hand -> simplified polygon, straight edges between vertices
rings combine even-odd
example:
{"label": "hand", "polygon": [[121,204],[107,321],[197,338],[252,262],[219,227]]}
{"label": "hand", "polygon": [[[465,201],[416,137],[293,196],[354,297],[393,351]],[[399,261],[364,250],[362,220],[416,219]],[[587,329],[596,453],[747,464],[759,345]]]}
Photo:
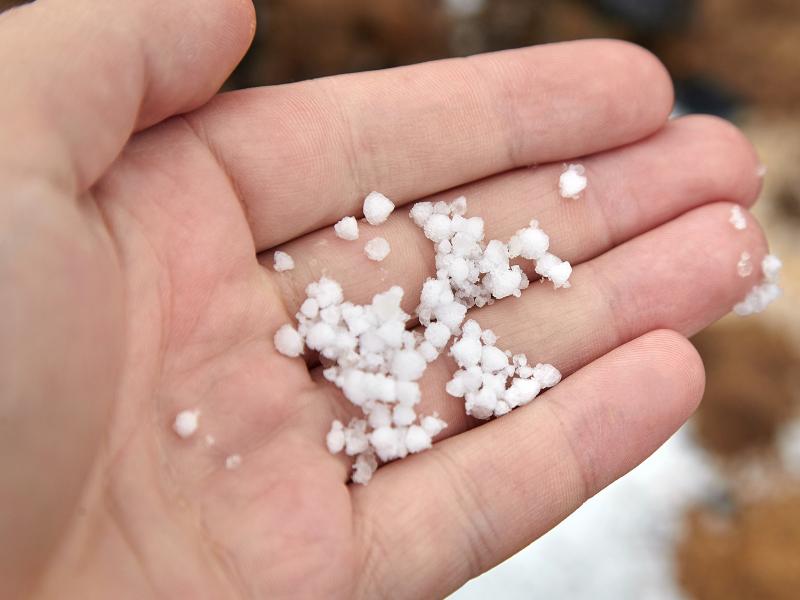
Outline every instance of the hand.
{"label": "hand", "polygon": [[[63,598],[441,597],[528,544],[658,447],[691,414],[703,391],[703,364],[685,338],[729,311],[760,276],[738,277],[735,264],[745,249],[759,262],[766,244],[754,220],[741,232],[729,225],[730,202],[750,206],[760,190],[755,152],[732,126],[707,116],[667,120],[673,100],[668,76],[652,55],[622,42],[596,41],[561,44],[213,96],[249,44],[255,18],[246,0],[40,1],[0,17],[0,228],[0,402],[0,580],[5,598],[32,592]],[[433,248],[406,216],[409,203],[429,196],[449,200],[461,193],[487,222],[487,238],[505,239],[535,216],[550,235],[554,252],[576,265],[570,290],[535,284],[519,300],[503,301],[472,315],[500,335],[500,346],[558,366],[568,378],[529,406],[477,428],[443,386],[454,365],[444,358],[433,364],[423,380],[423,413],[438,411],[450,424],[433,449],[381,468],[368,486],[348,485],[349,463],[327,452],[323,440],[332,420],[353,414],[338,391],[320,382],[317,365],[277,354],[271,336],[297,310],[305,285],[325,272],[342,283],[348,298],[361,303],[395,283],[406,288],[406,309],[412,311],[422,282],[432,271]],[[363,196],[375,188],[403,205],[380,230],[363,227],[360,242],[335,239],[331,225],[344,215],[359,214]],[[590,186],[580,200],[562,200],[556,190],[562,163],[578,156],[587,169]],[[199,434],[182,441],[169,427],[178,410],[201,410]],[[363,257],[363,243],[378,232],[389,239],[393,253],[379,266]],[[279,274],[268,267],[278,246],[295,257],[297,269]],[[241,454],[240,469],[225,469],[225,456]]]}

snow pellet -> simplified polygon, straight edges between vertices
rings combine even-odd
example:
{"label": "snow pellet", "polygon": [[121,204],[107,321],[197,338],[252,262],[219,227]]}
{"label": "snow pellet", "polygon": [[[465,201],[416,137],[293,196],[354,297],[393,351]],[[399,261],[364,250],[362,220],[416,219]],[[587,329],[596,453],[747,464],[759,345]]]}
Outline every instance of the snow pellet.
{"label": "snow pellet", "polygon": [[743,212],[739,205],[735,205],[731,207],[729,221],[735,229],[740,230],[744,230],[747,226],[747,222]]}
{"label": "snow pellet", "polygon": [[274,271],[281,272],[291,270],[295,268],[295,264],[293,258],[288,254],[282,251],[274,251]]}
{"label": "snow pellet", "polygon": [[762,272],[766,281],[773,283],[777,283],[779,273],[782,267],[782,262],[776,255],[768,254],[762,260]]}
{"label": "snow pellet", "polygon": [[289,324],[285,324],[278,329],[274,336],[274,344],[278,352],[289,357],[297,357],[302,353],[304,344],[303,338],[294,327]]}
{"label": "snow pellet", "polygon": [[180,437],[185,439],[193,435],[197,430],[199,422],[199,410],[183,410],[176,415],[173,425],[173,429],[177,434]]}
{"label": "snow pellet", "polygon": [[336,419],[332,424],[331,430],[329,432],[326,437],[326,444],[329,451],[333,454],[339,453],[344,449],[345,443],[344,425]]}
{"label": "snow pellet", "polygon": [[579,164],[569,164],[562,173],[559,179],[559,187],[560,195],[565,198],[577,199],[587,186],[587,178],[585,175],[585,168]]}
{"label": "snow pellet", "polygon": [[390,252],[390,246],[387,240],[381,237],[377,237],[368,241],[364,249],[367,256],[370,260],[379,262],[385,259]]}
{"label": "snow pellet", "polygon": [[363,208],[363,212],[366,219],[371,225],[378,225],[385,222],[393,211],[395,207],[394,203],[381,193],[373,191],[368,194],[364,201]]}
{"label": "snow pellet", "polygon": [[733,307],[733,312],[740,316],[747,316],[762,312],[774,301],[780,297],[782,293],[781,289],[778,284],[778,280],[779,272],[782,266],[780,259],[773,255],[766,255],[762,260],[761,266],[763,278],[761,283],[753,287],[744,299]]}
{"label": "snow pellet", "polygon": [[359,230],[358,223],[355,217],[349,216],[343,218],[334,225],[334,231],[336,236],[344,240],[352,241],[358,239],[359,235]]}

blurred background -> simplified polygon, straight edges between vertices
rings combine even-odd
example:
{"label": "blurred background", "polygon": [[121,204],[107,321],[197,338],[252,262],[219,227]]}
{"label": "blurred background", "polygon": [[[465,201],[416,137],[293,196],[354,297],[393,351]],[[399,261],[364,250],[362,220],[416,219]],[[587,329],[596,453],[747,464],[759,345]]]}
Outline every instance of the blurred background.
{"label": "blurred background", "polygon": [[[708,384],[703,406],[689,424],[639,468],[590,501],[564,523],[512,559],[460,589],[454,598],[601,599],[797,600],[800,596],[800,287],[800,1],[789,0],[256,0],[259,28],[251,51],[226,85],[229,89],[287,82],[338,73],[395,66],[446,57],[586,37],[613,37],[634,41],[654,51],[673,73],[678,99],[676,113],[714,113],[736,122],[753,140],[768,171],[757,214],[767,231],[773,251],[784,260],[784,296],[764,314],[744,319],[730,316],[694,339],[707,367]],[[20,2],[0,0],[0,9]]]}

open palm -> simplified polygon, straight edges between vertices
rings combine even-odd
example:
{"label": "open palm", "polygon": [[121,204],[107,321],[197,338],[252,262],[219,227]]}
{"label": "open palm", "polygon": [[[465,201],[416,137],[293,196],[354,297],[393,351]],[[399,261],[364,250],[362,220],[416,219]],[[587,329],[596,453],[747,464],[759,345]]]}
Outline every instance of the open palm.
{"label": "open palm", "polygon": [[[689,416],[703,392],[703,366],[685,338],[726,313],[759,276],[738,277],[735,266],[742,250],[760,260],[766,246],[756,223],[739,232],[728,223],[731,201],[747,206],[758,196],[757,158],[733,127],[706,116],[667,121],[672,99],[668,77],[654,58],[633,46],[606,41],[572,43],[212,96],[250,42],[252,13],[242,0],[116,3],[93,0],[50,1],[14,11],[0,19],[1,56],[22,56],[23,71],[2,71],[2,93],[0,307],[10,318],[2,325],[0,379],[3,403],[0,578],[9,597],[33,589],[62,597],[437,597],[445,594],[534,540],[594,493],[645,458]],[[358,243],[336,239],[330,226],[344,215],[359,214],[362,197],[376,188],[400,204],[467,195],[471,214],[485,217],[488,238],[504,239],[536,217],[552,238],[555,253],[577,265],[569,291],[534,284],[520,300],[504,301],[470,315],[500,335],[500,346],[555,365],[568,377],[534,404],[476,428],[459,401],[445,396],[444,383],[454,367],[445,357],[433,364],[423,380],[422,413],[437,411],[450,424],[431,450],[385,467],[365,487],[348,485],[349,463],[324,449],[330,420],[355,414],[335,389],[324,383],[313,360],[289,359],[275,352],[271,336],[296,313],[306,284],[324,274],[341,281],[348,299],[359,303],[397,283],[406,290],[404,308],[412,312],[423,280],[433,272],[433,248],[400,209],[379,229],[364,226]],[[561,163],[579,156],[591,184],[581,200],[563,200],[556,192]],[[199,435],[182,441],[169,428],[175,414],[186,407],[201,410]],[[388,238],[393,252],[380,266],[365,259],[362,244],[374,234]],[[269,269],[275,247],[290,252],[298,268],[281,274]],[[225,469],[226,456],[242,455],[239,469]]]}

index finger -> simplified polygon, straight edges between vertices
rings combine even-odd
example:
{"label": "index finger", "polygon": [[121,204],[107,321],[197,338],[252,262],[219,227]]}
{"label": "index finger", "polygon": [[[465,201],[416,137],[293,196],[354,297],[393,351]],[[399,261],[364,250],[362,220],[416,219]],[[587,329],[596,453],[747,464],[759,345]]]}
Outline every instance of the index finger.
{"label": "index finger", "polygon": [[242,197],[259,252],[336,221],[346,215],[360,215],[364,196],[373,189],[383,192],[399,204],[516,167],[572,158],[633,142],[661,128],[671,111],[673,95],[669,76],[655,57],[639,47],[619,41],[595,40],[540,46],[368,73],[361,73],[223,95],[188,119],[211,146]]}

